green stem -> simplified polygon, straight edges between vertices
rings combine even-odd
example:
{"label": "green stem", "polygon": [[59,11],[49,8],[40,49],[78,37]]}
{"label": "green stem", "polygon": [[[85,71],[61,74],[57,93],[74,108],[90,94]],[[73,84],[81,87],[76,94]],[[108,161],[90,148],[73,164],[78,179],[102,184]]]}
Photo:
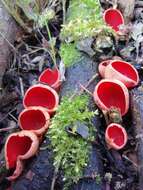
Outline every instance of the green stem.
{"label": "green stem", "polygon": [[62,0],[63,13],[63,24],[65,24],[66,20],[66,0]]}
{"label": "green stem", "polygon": [[50,32],[48,24],[45,22],[46,27],[48,34],[49,39],[51,47],[51,54],[50,55],[54,63],[55,67],[57,67],[56,58],[55,53],[55,49],[52,41],[51,32]]}

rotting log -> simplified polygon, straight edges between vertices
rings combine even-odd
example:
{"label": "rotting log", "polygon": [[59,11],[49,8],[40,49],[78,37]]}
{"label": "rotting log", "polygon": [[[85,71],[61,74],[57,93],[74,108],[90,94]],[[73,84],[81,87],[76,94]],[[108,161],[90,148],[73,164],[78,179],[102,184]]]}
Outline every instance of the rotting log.
{"label": "rotting log", "polygon": [[143,184],[143,88],[141,85],[140,87],[132,90],[131,93],[131,106],[132,120],[132,124],[135,130],[136,139],[137,143],[137,152],[138,156],[139,180],[139,190],[142,190]]}
{"label": "rotting log", "polygon": [[[52,149],[48,148],[44,150],[40,150],[36,157],[25,167],[25,171],[20,178],[18,178],[16,182],[14,182],[12,186],[12,190],[38,190],[40,189],[45,190],[50,189],[53,177],[54,168],[52,164],[53,162],[53,158]],[[80,83],[84,85],[87,84],[90,79],[96,74],[97,70],[97,64],[93,62],[91,58],[84,54],[83,54],[82,58],[81,58],[72,66],[67,69],[66,76],[66,81],[63,85],[61,91],[61,97],[62,97],[72,92],[72,95],[73,94],[80,90],[79,82]],[[97,185],[96,178],[93,178],[93,174],[98,173],[96,174],[102,175],[102,164],[99,158],[98,151],[95,145],[94,144],[90,155],[89,163],[87,167],[85,170],[83,177],[79,182],[78,184],[72,186],[71,189],[74,190],[78,189],[79,190],[81,189],[100,190],[102,189],[102,183],[98,184]],[[95,116],[92,121],[95,127],[100,127],[101,123],[101,119],[99,116]],[[61,190],[63,185],[62,182],[58,177],[57,180],[55,184],[55,189]],[[90,86],[89,90],[91,90],[92,91],[95,86],[95,84],[98,80],[97,78]],[[89,104],[89,108],[93,110],[95,110],[95,106],[92,100]],[[49,141],[46,141],[46,143],[43,143],[42,146],[49,146]],[[30,172],[30,177],[29,175]]]}
{"label": "rotting log", "polygon": [[0,89],[2,85],[2,79],[5,71],[7,67],[10,60],[10,56],[11,48],[10,44],[13,44],[16,36],[16,33],[18,29],[16,24],[12,17],[8,14],[2,3],[0,1]]}
{"label": "rotting log", "polygon": [[[67,69],[67,79],[63,86],[61,93],[63,97],[64,96],[71,92],[75,93],[81,91],[79,83],[80,85],[81,83],[84,87],[97,72],[97,63],[93,62],[92,59],[87,56],[83,54],[83,55],[80,60],[76,64],[71,67]],[[73,185],[71,189],[75,190],[86,189],[94,190],[98,190],[102,189],[102,181],[99,185],[98,183],[97,185],[96,178],[92,178],[95,173],[100,176],[104,176],[102,174],[102,163],[100,159],[99,158],[99,154],[97,149],[95,145],[92,146],[92,151],[90,155],[89,163],[87,167],[84,172],[83,177],[77,184]],[[92,122],[96,129],[100,128],[101,122],[101,118],[97,115],[93,118]],[[88,89],[92,92],[93,92],[95,86],[99,79],[97,78],[90,84]],[[95,104],[91,98],[90,102],[89,103],[89,109],[95,111]]]}

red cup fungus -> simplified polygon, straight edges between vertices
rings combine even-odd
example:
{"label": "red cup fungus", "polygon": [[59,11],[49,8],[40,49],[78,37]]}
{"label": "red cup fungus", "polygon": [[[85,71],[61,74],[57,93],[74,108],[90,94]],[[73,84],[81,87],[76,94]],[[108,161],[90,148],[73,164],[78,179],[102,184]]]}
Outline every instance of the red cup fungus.
{"label": "red cup fungus", "polygon": [[127,133],[125,129],[120,125],[115,123],[113,123],[109,125],[106,130],[105,135],[105,139],[107,144],[109,148],[112,148],[117,150],[121,149],[126,145],[127,141]]}
{"label": "red cup fungus", "polygon": [[103,79],[105,74],[105,69],[107,66],[108,65],[109,65],[111,60],[106,60],[104,61],[103,61],[99,64],[98,69],[100,74]]}
{"label": "red cup fungus", "polygon": [[59,97],[56,91],[49,86],[42,84],[38,84],[29,88],[26,92],[23,100],[23,104],[25,108],[27,108],[33,106],[39,106],[47,109],[47,110],[49,114],[53,114],[57,109],[59,102]]}
{"label": "red cup fungus", "polygon": [[60,77],[60,73],[58,69],[57,68],[53,69],[54,70],[47,68],[49,69],[44,70],[41,74],[39,78],[39,82],[41,82],[48,85],[53,88],[57,91],[59,91],[59,88],[61,84]]}
{"label": "red cup fungus", "polygon": [[111,61],[110,63],[105,69],[104,77],[107,79],[115,79],[119,80],[127,86],[127,88],[135,87],[139,82],[139,76],[137,70],[129,63],[124,61],[118,60],[113,60],[115,61]]}
{"label": "red cup fungus", "polygon": [[112,27],[115,31],[116,32],[120,33],[120,28],[119,30],[120,25],[123,25],[124,23],[124,19],[122,14],[118,9],[110,8],[106,10],[103,15],[103,18],[106,24]]}
{"label": "red cup fungus", "polygon": [[15,169],[15,170],[12,176],[8,177],[9,180],[15,180],[21,173],[23,169],[23,161],[27,159],[28,159],[36,154],[39,146],[39,142],[38,137],[34,133],[30,131],[23,130],[21,131],[16,133],[12,133],[7,139],[5,145],[5,152],[6,168],[9,169]]}
{"label": "red cup fungus", "polygon": [[33,131],[36,135],[40,136],[44,134],[48,128],[49,127],[50,117],[47,111],[47,109],[40,107],[29,107],[25,109],[20,113],[18,120],[18,124],[19,122],[20,127],[22,130],[26,130]]}
{"label": "red cup fungus", "polygon": [[110,110],[112,108],[116,108],[120,110],[122,116],[126,114],[128,110],[129,106],[129,95],[127,87],[121,82],[117,80],[106,79],[102,79],[96,86],[93,94],[94,100],[97,105],[103,112],[103,113]]}

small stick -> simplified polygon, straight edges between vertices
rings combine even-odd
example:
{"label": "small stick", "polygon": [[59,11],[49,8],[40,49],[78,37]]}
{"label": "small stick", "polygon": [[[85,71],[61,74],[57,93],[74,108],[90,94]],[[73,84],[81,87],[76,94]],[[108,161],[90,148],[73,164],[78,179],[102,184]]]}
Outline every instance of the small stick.
{"label": "small stick", "polygon": [[80,83],[80,87],[90,95],[93,97],[93,94],[85,87],[81,84]]}
{"label": "small stick", "polygon": [[24,97],[24,88],[23,81],[21,77],[19,77],[20,87],[22,97]]}
{"label": "small stick", "polygon": [[[96,74],[92,76],[92,77],[88,82],[84,88],[84,90],[82,87],[80,91],[74,93],[70,98],[71,100],[77,95],[81,95],[85,89],[87,89],[94,80],[99,76],[97,72]],[[91,96],[91,91],[90,94]],[[81,85],[80,84],[80,86],[81,86]]]}
{"label": "small stick", "polygon": [[18,121],[11,113],[7,114],[15,121],[18,122]]}
{"label": "small stick", "polygon": [[16,49],[9,41],[3,34],[3,33],[0,32],[0,34],[2,37],[8,44],[19,56],[19,53]]}
{"label": "small stick", "polygon": [[9,114],[10,114],[17,109],[15,107],[5,115],[0,121],[1,122],[9,116]]}
{"label": "small stick", "polygon": [[11,126],[13,127],[8,127],[0,129],[0,134],[2,132],[6,132],[16,128],[16,126]]}
{"label": "small stick", "polygon": [[122,157],[131,163],[138,169],[138,165],[131,160],[125,155],[122,155]]}

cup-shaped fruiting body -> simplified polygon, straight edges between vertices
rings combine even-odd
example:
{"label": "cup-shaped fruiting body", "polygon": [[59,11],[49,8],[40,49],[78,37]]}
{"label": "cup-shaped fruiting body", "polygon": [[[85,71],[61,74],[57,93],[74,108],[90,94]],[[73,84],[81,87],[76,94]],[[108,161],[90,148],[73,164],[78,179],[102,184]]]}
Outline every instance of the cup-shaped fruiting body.
{"label": "cup-shaped fruiting body", "polygon": [[104,76],[107,79],[115,79],[119,80],[127,86],[127,88],[135,87],[139,82],[139,76],[137,70],[129,63],[124,61],[118,60],[113,60],[113,62],[112,60],[108,66],[106,66]]}
{"label": "cup-shaped fruiting body", "polygon": [[49,126],[50,118],[49,114],[46,109],[42,107],[38,107],[34,106],[35,107],[29,107],[24,109],[20,114],[18,120],[19,125],[22,130],[24,130],[33,131],[36,135],[40,136],[44,134],[48,128]]}
{"label": "cup-shaped fruiting body", "polygon": [[126,145],[128,137],[127,139],[127,133],[125,129],[120,125],[115,123],[113,123],[109,125],[106,130],[105,135],[105,139],[108,147],[111,148],[118,150],[123,148]]}
{"label": "cup-shaped fruiting body", "polygon": [[117,80],[106,79],[102,79],[96,86],[93,94],[94,100],[98,107],[104,112],[108,111],[112,108],[116,108],[119,109],[122,116],[126,114],[129,108],[129,93],[127,87],[121,82]]}
{"label": "cup-shaped fruiting body", "polygon": [[61,83],[60,75],[60,71],[56,68],[52,70],[53,69],[47,68],[49,69],[44,70],[39,77],[39,82],[41,82],[48,85],[53,88],[57,91],[59,91],[59,90]]}
{"label": "cup-shaped fruiting body", "polygon": [[5,152],[6,168],[9,169],[15,169],[15,170],[12,176],[8,177],[9,180],[15,180],[21,173],[23,169],[23,161],[27,159],[28,159],[36,154],[39,146],[39,140],[37,136],[33,132],[24,130],[16,133],[12,133],[7,139],[5,145]]}
{"label": "cup-shaped fruiting body", "polygon": [[112,27],[115,31],[116,32],[120,33],[120,25],[123,25],[124,23],[124,19],[122,13],[117,9],[112,8],[108,9],[104,12],[103,17],[104,20],[106,24]]}
{"label": "cup-shaped fruiting body", "polygon": [[102,61],[99,65],[98,67],[99,73],[100,74],[102,78],[104,78],[105,72],[106,67],[111,63],[109,62],[113,60],[104,60],[106,61]]}
{"label": "cup-shaped fruiting body", "polygon": [[59,102],[59,97],[56,91],[49,86],[42,84],[38,84],[29,88],[26,92],[23,100],[23,104],[25,108],[27,108],[33,106],[39,106],[45,108],[46,108],[49,113],[49,114],[53,114],[57,109]]}

